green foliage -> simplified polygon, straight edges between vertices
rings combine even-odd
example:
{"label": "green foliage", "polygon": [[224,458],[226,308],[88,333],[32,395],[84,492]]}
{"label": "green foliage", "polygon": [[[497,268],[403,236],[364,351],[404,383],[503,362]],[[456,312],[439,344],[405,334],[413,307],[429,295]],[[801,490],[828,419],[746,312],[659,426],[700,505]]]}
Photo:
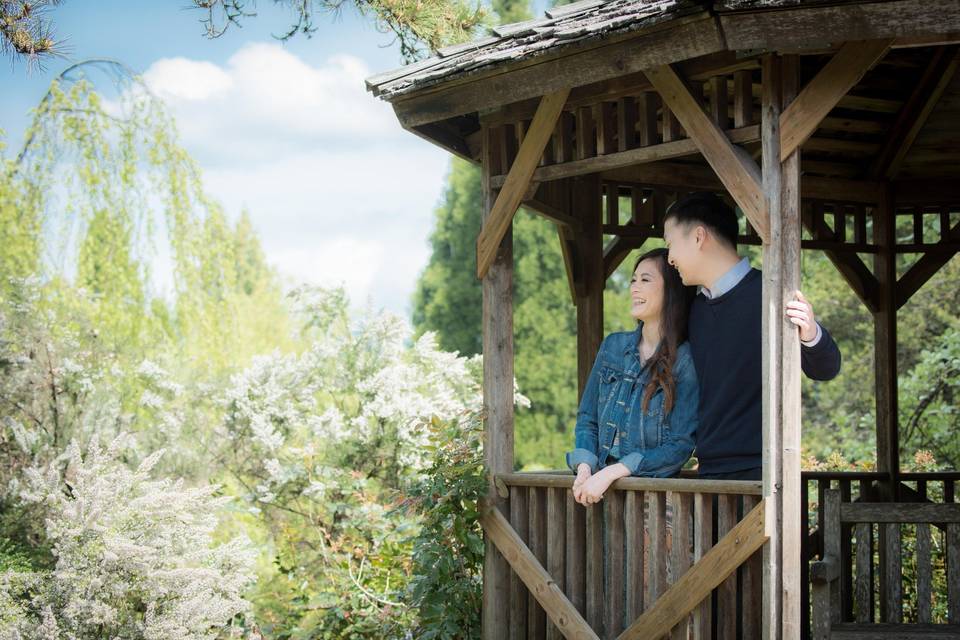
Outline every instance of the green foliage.
{"label": "green foliage", "polygon": [[479,524],[479,501],[487,492],[487,478],[484,472],[482,451],[483,427],[479,414],[469,413],[447,422],[433,418],[421,426],[429,430],[432,444],[427,448],[433,462],[424,475],[409,487],[405,510],[421,515],[420,533],[413,539],[413,563],[409,591],[410,602],[418,611],[419,621],[415,636],[427,640],[466,640],[480,637],[484,542]]}

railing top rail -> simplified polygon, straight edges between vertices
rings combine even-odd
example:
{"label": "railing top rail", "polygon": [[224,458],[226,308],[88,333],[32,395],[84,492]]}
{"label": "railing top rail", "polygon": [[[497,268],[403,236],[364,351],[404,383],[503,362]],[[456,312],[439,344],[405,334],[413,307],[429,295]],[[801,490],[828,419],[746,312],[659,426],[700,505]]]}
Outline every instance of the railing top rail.
{"label": "railing top rail", "polygon": [[[610,487],[617,490],[638,491],[756,495],[762,495],[762,483],[754,481],[726,480],[709,480],[682,478],[651,478],[630,477],[618,479]],[[557,488],[571,488],[574,480],[574,475],[568,471],[566,474],[554,472],[517,472],[497,475],[496,480],[506,486],[548,487]]]}
{"label": "railing top rail", "polygon": [[[886,472],[872,471],[819,471],[805,470],[801,472],[802,479],[847,479],[851,480],[866,479],[887,479],[890,474]],[[897,476],[899,480],[907,481],[924,480],[928,481],[945,480],[960,480],[960,471],[939,471],[935,472],[900,472]]]}

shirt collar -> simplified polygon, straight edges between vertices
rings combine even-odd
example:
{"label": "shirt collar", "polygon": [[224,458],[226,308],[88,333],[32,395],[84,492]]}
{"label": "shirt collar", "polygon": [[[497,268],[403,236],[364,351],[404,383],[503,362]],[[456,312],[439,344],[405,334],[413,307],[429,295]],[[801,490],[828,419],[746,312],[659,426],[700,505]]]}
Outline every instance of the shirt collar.
{"label": "shirt collar", "polygon": [[698,293],[701,293],[708,299],[719,297],[723,295],[735,287],[751,270],[749,259],[744,257],[735,265],[716,281],[712,290],[701,285],[698,289]]}

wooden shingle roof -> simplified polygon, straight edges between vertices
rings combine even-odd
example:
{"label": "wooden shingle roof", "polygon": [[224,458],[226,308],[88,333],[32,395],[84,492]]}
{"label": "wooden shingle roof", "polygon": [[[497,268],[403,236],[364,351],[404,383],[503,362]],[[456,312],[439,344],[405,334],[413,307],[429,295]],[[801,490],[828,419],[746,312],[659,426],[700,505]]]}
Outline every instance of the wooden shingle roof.
{"label": "wooden shingle roof", "polygon": [[638,30],[704,10],[704,3],[693,0],[583,0],[548,10],[543,18],[494,27],[487,37],[441,49],[431,58],[365,79],[367,88],[376,95],[387,100],[451,79],[490,69],[497,64],[525,60],[564,47]]}

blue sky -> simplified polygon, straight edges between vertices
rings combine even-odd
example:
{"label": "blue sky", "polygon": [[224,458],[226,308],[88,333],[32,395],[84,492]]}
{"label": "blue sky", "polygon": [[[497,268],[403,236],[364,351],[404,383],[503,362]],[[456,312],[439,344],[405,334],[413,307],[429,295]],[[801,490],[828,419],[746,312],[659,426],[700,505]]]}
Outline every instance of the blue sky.
{"label": "blue sky", "polygon": [[398,47],[347,3],[339,15],[317,15],[318,30],[311,39],[299,36],[282,45],[271,36],[289,28],[291,14],[265,0],[257,3],[258,16],[214,40],[205,39],[200,11],[184,8],[185,2],[134,0],[67,0],[50,12],[58,38],[65,40],[68,58],[48,60],[45,70],[28,72],[22,64],[5,60],[0,69],[0,128],[5,130],[9,154],[20,148],[30,109],[38,103],[53,77],[72,62],[93,57],[115,58],[143,74],[149,86],[166,102],[177,119],[183,145],[201,164],[208,190],[234,218],[245,207],[251,214],[269,260],[291,282],[346,283],[355,304],[370,303],[406,315],[417,276],[429,258],[427,239],[449,164],[448,154],[399,128],[391,108],[364,91],[364,77],[402,65]]}

